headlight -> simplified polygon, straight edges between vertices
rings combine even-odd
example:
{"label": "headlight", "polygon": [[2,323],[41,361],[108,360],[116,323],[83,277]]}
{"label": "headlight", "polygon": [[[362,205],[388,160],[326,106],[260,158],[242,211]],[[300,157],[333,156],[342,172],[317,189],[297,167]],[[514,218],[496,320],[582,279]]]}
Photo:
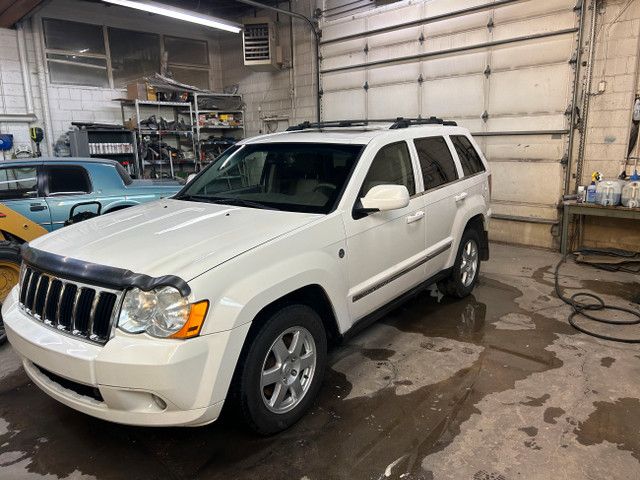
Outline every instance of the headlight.
{"label": "headlight", "polygon": [[126,292],[119,317],[118,327],[127,333],[140,333],[145,332],[156,337],[164,337],[185,338],[198,335],[202,326],[208,305],[207,301],[199,302],[194,304],[190,303],[188,298],[183,296],[174,287],[162,287],[148,292],[135,288]]}

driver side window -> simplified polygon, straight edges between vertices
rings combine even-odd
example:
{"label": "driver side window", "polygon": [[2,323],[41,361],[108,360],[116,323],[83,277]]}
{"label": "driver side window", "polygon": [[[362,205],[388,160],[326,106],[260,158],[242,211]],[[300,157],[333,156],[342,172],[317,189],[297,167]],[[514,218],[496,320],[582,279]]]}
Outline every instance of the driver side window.
{"label": "driver side window", "polygon": [[361,196],[365,196],[372,187],[379,185],[404,185],[408,190],[411,196],[416,193],[415,184],[415,179],[410,156],[406,142],[399,142],[384,147],[377,153],[365,178],[361,192]]}

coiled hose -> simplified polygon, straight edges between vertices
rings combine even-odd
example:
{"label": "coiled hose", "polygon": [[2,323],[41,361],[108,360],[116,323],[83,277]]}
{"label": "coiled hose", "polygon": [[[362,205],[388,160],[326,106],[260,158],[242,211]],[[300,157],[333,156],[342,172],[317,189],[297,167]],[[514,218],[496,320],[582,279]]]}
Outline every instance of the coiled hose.
{"label": "coiled hose", "polygon": [[[640,339],[632,339],[609,336],[596,333],[588,330],[576,324],[573,318],[579,315],[597,322],[614,325],[636,325],[640,324],[640,313],[630,309],[616,306],[606,305],[602,299],[594,294],[583,292],[576,293],[569,298],[563,296],[560,290],[559,279],[559,272],[560,266],[564,261],[562,258],[558,263],[555,269],[555,291],[557,296],[565,303],[571,306],[573,310],[568,317],[569,324],[577,330],[588,335],[598,338],[617,342],[632,343],[640,343]],[[631,314],[637,320],[608,320],[596,317],[586,312],[599,311],[601,310],[615,310]],[[577,298],[584,297],[593,299],[597,303],[578,303]]]}

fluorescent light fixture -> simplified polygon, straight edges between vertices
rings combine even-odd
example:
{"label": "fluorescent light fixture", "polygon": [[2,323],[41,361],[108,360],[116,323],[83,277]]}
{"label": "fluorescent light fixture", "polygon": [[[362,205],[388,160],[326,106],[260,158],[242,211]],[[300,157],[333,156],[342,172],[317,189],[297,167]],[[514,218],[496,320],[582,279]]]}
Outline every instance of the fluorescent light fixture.
{"label": "fluorescent light fixture", "polygon": [[217,19],[213,17],[198,14],[194,12],[164,5],[150,1],[111,0],[102,0],[108,3],[139,10],[193,23],[226,31],[233,33],[239,33],[242,28],[234,24]]}

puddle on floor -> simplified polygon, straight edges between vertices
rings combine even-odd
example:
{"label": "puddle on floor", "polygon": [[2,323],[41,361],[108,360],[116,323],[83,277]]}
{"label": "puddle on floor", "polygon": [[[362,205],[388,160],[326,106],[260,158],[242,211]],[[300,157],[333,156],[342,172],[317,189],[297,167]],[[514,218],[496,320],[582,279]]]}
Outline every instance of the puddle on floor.
{"label": "puddle on floor", "polygon": [[[279,479],[378,479],[387,470],[407,472],[405,479],[430,478],[420,465],[426,456],[447,447],[460,432],[460,425],[478,411],[474,406],[488,394],[514,388],[515,383],[529,375],[562,366],[553,352],[544,349],[556,340],[556,333],[575,334],[574,330],[561,322],[522,310],[513,301],[522,294],[517,288],[483,277],[473,295],[463,300],[445,299],[439,304],[425,292],[332,352],[323,388],[311,411],[294,427],[273,438],[259,438],[239,427],[237,419],[228,414],[210,426],[195,428],[142,428],[117,425],[93,419],[55,402],[31,384],[22,372],[7,389],[4,381],[0,388],[0,416],[6,423],[6,433],[0,432],[0,458],[10,459],[11,452],[25,452],[30,461],[26,471],[63,478],[76,472],[104,479],[136,478]],[[505,316],[513,314],[526,316],[535,329],[521,330],[495,327]],[[10,470],[12,461],[0,463],[0,477]],[[551,410],[545,418],[552,422],[561,413]],[[356,387],[366,386],[356,396]],[[347,371],[338,371],[346,363]]]}

